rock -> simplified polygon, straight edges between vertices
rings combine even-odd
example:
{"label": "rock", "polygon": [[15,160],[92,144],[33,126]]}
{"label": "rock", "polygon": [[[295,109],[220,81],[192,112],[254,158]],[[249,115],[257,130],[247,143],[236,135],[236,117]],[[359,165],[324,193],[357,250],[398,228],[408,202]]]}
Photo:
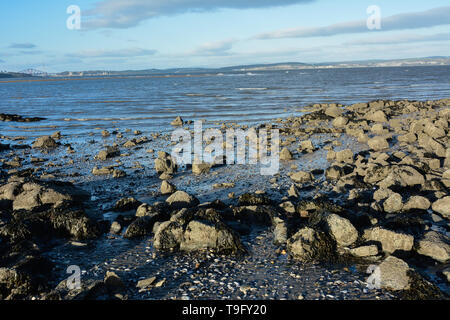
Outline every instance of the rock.
{"label": "rock", "polygon": [[62,135],[61,137],[61,132],[59,131],[56,132],[51,135],[51,138],[56,139],[54,140],[58,140],[61,139]]}
{"label": "rock", "polygon": [[335,153],[336,159],[336,161],[345,163],[352,164],[353,162],[353,153],[350,149],[346,149]]}
{"label": "rock", "polygon": [[123,282],[119,276],[115,273],[110,271],[107,271],[104,279],[104,283],[109,291],[114,292],[120,291],[126,288]]}
{"label": "rock", "polygon": [[315,148],[311,140],[307,140],[305,141],[301,141],[300,144],[299,150],[303,152],[304,151],[308,152],[312,152],[315,151]]}
{"label": "rock", "polygon": [[105,150],[101,150],[98,154],[96,159],[101,160],[105,161],[105,160],[119,156],[120,156],[120,152],[118,148],[116,147],[112,147],[108,146]]}
{"label": "rock", "polygon": [[288,196],[291,197],[298,198],[299,196],[299,192],[295,185],[293,184],[292,184],[288,191]]}
{"label": "rock", "polygon": [[270,205],[272,201],[268,197],[263,194],[254,194],[246,193],[240,196],[239,197],[238,202],[240,206],[246,206],[265,205]]}
{"label": "rock", "polygon": [[128,197],[130,198],[123,198],[117,201],[114,207],[114,211],[117,211],[122,212],[134,210],[140,206],[141,204],[141,202],[132,197]]}
{"label": "rock", "polygon": [[329,180],[339,180],[344,174],[344,169],[339,166],[335,165],[326,169],[325,174],[326,179]]}
{"label": "rock", "polygon": [[393,193],[384,201],[383,205],[384,211],[388,213],[397,213],[401,211],[403,207],[402,198],[400,194],[397,193]]}
{"label": "rock", "polygon": [[367,115],[366,118],[368,120],[376,122],[388,122],[387,118],[384,112],[380,110],[376,111]]}
{"label": "rock", "polygon": [[432,204],[432,210],[440,214],[445,217],[445,218],[450,219],[450,196],[446,196],[436,201]]}
{"label": "rock", "polygon": [[184,122],[183,121],[181,117],[179,116],[177,116],[171,123],[172,126],[182,126]]}
{"label": "rock", "polygon": [[178,249],[181,242],[183,238],[183,227],[176,222],[171,221],[167,221],[161,223],[155,231],[154,241],[153,242],[154,247],[159,250],[171,250]]}
{"label": "rock", "polygon": [[110,167],[106,167],[98,168],[96,165],[92,170],[92,174],[97,175],[108,175],[113,173],[114,171],[114,169]]}
{"label": "rock", "polygon": [[49,149],[56,148],[58,145],[54,139],[52,137],[48,136],[41,136],[43,137],[39,137],[32,143],[32,147],[35,148]]}
{"label": "rock", "polygon": [[164,174],[162,173],[168,174],[172,174],[176,173],[177,169],[177,165],[176,164],[172,158],[168,153],[163,152],[159,151],[161,152],[158,152],[158,157],[155,161],[155,169],[159,175]]}
{"label": "rock", "polygon": [[388,256],[379,266],[380,284],[381,288],[397,291],[400,290],[406,290],[410,288],[410,279],[408,273],[410,269],[407,263],[402,260],[397,258],[393,256]]}
{"label": "rock", "polygon": [[52,226],[57,232],[59,234],[72,237],[78,240],[92,239],[97,237],[100,233],[97,224],[87,217],[83,211],[71,211],[62,210],[51,212],[49,219]]}
{"label": "rock", "polygon": [[122,170],[118,169],[114,169],[113,172],[113,178],[121,178],[126,176],[126,173]]}
{"label": "rock", "polygon": [[146,279],[138,281],[136,287],[140,289],[145,289],[153,285],[153,284],[156,280],[156,277],[151,277]]}
{"label": "rock", "polygon": [[153,231],[153,227],[156,222],[161,220],[161,216],[155,213],[152,217],[148,215],[139,217],[130,224],[124,234],[124,238],[132,239],[137,238],[144,237],[148,235]]}
{"label": "rock", "polygon": [[378,247],[375,245],[368,245],[366,246],[362,246],[355,248],[349,250],[350,254],[356,257],[360,257],[362,258],[366,257],[375,256],[378,254]]}
{"label": "rock", "polygon": [[403,207],[403,211],[414,210],[427,210],[429,209],[431,205],[430,201],[426,198],[422,196],[413,196],[409,198],[409,199]]}
{"label": "rock", "polygon": [[336,118],[342,115],[343,111],[343,109],[336,106],[331,106],[326,109],[325,108],[325,113],[328,117],[329,116],[333,118]]}
{"label": "rock", "polygon": [[414,237],[411,235],[393,231],[379,227],[374,227],[364,231],[363,238],[367,241],[375,241],[381,243],[383,251],[390,254],[398,250],[405,251],[411,251],[413,247],[414,243]]}
{"label": "rock", "polygon": [[341,217],[336,214],[330,214],[326,216],[325,221],[330,234],[339,246],[344,247],[352,245],[358,238],[358,232],[348,219]]}
{"label": "rock", "polygon": [[160,190],[162,195],[170,194],[174,193],[176,191],[176,187],[172,184],[164,180],[163,180],[161,184]]}
{"label": "rock", "polygon": [[446,136],[445,130],[442,128],[436,126],[431,123],[428,123],[424,128],[424,132],[428,135],[433,138],[441,138]]}
{"label": "rock", "polygon": [[348,119],[345,117],[340,116],[340,117],[335,118],[332,122],[333,127],[337,128],[341,128],[345,127],[348,123]]}
{"label": "rock", "polygon": [[309,227],[304,227],[291,237],[287,242],[287,249],[292,257],[299,260],[303,262],[311,262],[315,261],[328,260],[333,255],[334,249],[331,240],[327,238],[323,232],[317,231]]}
{"label": "rock", "polygon": [[294,173],[289,177],[295,182],[298,183],[303,183],[312,181],[314,179],[311,173],[302,171],[299,171]]}
{"label": "rock", "polygon": [[368,144],[371,149],[375,151],[379,151],[384,150],[389,148],[389,144],[385,138],[380,136],[377,136],[368,140]]}
{"label": "rock", "polygon": [[190,195],[183,191],[176,191],[176,192],[172,194],[169,198],[166,199],[166,203],[167,203],[173,208],[181,209],[182,208],[189,208],[197,206],[199,203],[198,199]]}
{"label": "rock", "polygon": [[180,250],[185,251],[193,251],[209,249],[219,253],[237,253],[243,251],[239,238],[227,227],[221,223],[217,223],[215,224],[211,222],[203,220],[192,220],[187,226],[183,236],[183,239],[180,245]]}
{"label": "rock", "polygon": [[291,160],[293,159],[292,154],[289,150],[289,149],[285,147],[285,148],[282,149],[279,156],[280,158],[280,160],[286,161]]}
{"label": "rock", "polygon": [[282,203],[278,206],[281,208],[285,211],[289,213],[295,213],[296,211],[295,206],[289,201],[287,201]]}
{"label": "rock", "polygon": [[274,226],[275,224],[274,231],[274,243],[277,245],[282,245],[286,244],[288,237],[288,230],[285,221],[275,216],[274,221]]}
{"label": "rock", "polygon": [[448,237],[440,233],[433,231],[428,231],[423,237],[423,238],[417,241],[417,247],[416,251],[420,254],[433,258],[433,259],[442,263],[447,263],[450,259],[450,243]]}
{"label": "rock", "polygon": [[194,162],[192,165],[192,173],[196,175],[199,175],[209,173],[210,169],[211,169],[212,165],[208,163],[196,163],[194,160]]}
{"label": "rock", "polygon": [[113,221],[110,228],[110,233],[115,234],[120,234],[121,230],[122,232],[122,227],[120,223],[116,221]]}
{"label": "rock", "polygon": [[[402,165],[398,166],[385,167],[384,174],[386,174],[378,184],[380,187],[387,188],[394,186],[408,187],[421,186],[425,185],[425,180],[424,176],[411,166]],[[365,177],[364,181],[368,182]]]}
{"label": "rock", "polygon": [[103,137],[107,137],[110,136],[110,132],[107,130],[102,130],[101,134]]}

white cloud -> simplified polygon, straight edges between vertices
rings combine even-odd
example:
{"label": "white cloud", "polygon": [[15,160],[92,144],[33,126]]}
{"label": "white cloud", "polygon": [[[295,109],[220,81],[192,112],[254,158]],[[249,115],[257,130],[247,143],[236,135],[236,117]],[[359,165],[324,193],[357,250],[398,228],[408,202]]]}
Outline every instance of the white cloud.
{"label": "white cloud", "polygon": [[141,22],[155,17],[179,14],[190,12],[206,12],[226,8],[239,9],[258,8],[282,6],[312,2],[316,0],[215,0],[131,0],[127,1],[121,0],[103,0],[95,4],[94,8],[83,14],[89,18],[83,25],[88,28],[127,28],[136,26]]}
{"label": "white cloud", "polygon": [[367,45],[390,44],[396,44],[405,43],[420,42],[443,41],[450,41],[450,33],[439,33],[437,34],[428,35],[412,34],[401,34],[393,36],[387,37],[375,37],[365,38],[344,43],[344,45]]}
{"label": "white cloud", "polygon": [[232,39],[228,39],[226,40],[214,42],[208,42],[201,45],[193,51],[188,54],[191,55],[197,55],[201,56],[214,55],[221,56],[226,55],[230,55],[229,50],[233,48],[233,44],[237,41]]}
{"label": "white cloud", "polygon": [[[425,11],[409,13],[399,14],[387,17],[382,17],[381,24],[381,31],[386,31],[412,29],[423,28],[450,24],[450,6],[446,6]],[[372,32],[367,27],[366,20],[360,20],[335,24],[323,27],[307,28],[297,28],[264,33],[257,35],[252,38],[259,39],[301,38],[312,37],[323,37],[344,34]]]}
{"label": "white cloud", "polygon": [[132,48],[128,49],[106,50],[90,50],[82,51],[77,53],[73,53],[67,54],[68,57],[83,58],[111,58],[130,57],[149,56],[153,55],[158,51],[153,50],[138,48]]}

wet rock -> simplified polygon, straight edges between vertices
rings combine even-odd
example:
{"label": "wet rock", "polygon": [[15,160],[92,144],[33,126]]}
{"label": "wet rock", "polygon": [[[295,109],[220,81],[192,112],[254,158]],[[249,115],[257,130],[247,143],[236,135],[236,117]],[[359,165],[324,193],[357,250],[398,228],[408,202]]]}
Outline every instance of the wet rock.
{"label": "wet rock", "polygon": [[113,178],[122,178],[126,176],[126,172],[122,170],[118,169],[114,169],[113,172]]}
{"label": "wet rock", "polygon": [[378,254],[378,247],[375,245],[365,245],[367,246],[362,246],[355,248],[349,250],[349,253],[354,256],[357,257],[362,257],[360,258],[375,256]]}
{"label": "wet rock", "polygon": [[104,283],[107,289],[111,292],[119,292],[125,289],[125,285],[120,277],[115,273],[111,271],[107,271],[104,279]]}
{"label": "wet rock", "polygon": [[406,290],[410,288],[410,279],[408,273],[410,269],[408,264],[402,260],[393,256],[388,256],[379,266],[379,272],[381,289],[382,288],[395,291],[402,290]]}
{"label": "wet rock", "polygon": [[292,184],[288,191],[288,193],[289,197],[298,198],[299,196],[299,192],[295,185],[293,184]]}
{"label": "wet rock", "polygon": [[134,210],[138,208],[142,203],[134,198],[133,197],[129,197],[127,198],[123,198],[119,200],[115,203],[114,210],[115,211],[123,212],[128,211]]}
{"label": "wet rock", "polygon": [[288,235],[288,229],[286,224],[285,221],[277,217],[275,217],[273,223],[274,221],[274,232],[273,230],[274,236],[274,243],[277,245],[283,245],[287,243]]}
{"label": "wet rock", "polygon": [[176,187],[172,184],[164,180],[161,184],[160,190],[162,195],[170,194],[174,193],[176,191]]}
{"label": "wet rock", "polygon": [[71,237],[77,240],[91,239],[95,238],[99,236],[100,232],[98,225],[89,218],[86,215],[83,211],[73,211],[59,210],[51,213],[50,216],[50,221],[53,227],[60,235],[65,236]]}
{"label": "wet rock", "polygon": [[171,123],[172,126],[181,126],[183,125],[183,121],[181,117],[179,116],[177,116]]}
{"label": "wet rock", "polygon": [[194,197],[183,191],[177,191],[174,193],[166,199],[166,203],[170,205],[173,208],[181,209],[182,208],[189,208],[197,206],[199,203],[198,199]]}
{"label": "wet rock", "polygon": [[295,182],[298,183],[303,183],[312,181],[314,178],[311,173],[302,171],[299,171],[294,173],[289,177]]}
{"label": "wet rock", "polygon": [[270,205],[272,202],[270,198],[263,194],[256,194],[246,193],[240,196],[239,197],[238,202],[240,206],[246,206],[265,205]]}
{"label": "wet rock", "polygon": [[376,136],[376,137],[369,139],[367,143],[372,150],[379,151],[384,150],[389,148],[389,144],[386,139],[386,138],[380,136]]}
{"label": "wet rock", "polygon": [[49,149],[56,148],[58,145],[54,139],[52,137],[48,136],[43,136],[38,138],[32,143],[32,147],[35,148]]}
{"label": "wet rock", "polygon": [[139,217],[130,224],[125,232],[124,237],[130,239],[144,237],[150,234],[153,230],[155,223],[163,220],[166,218],[163,214],[153,213],[154,214]]}
{"label": "wet rock", "polygon": [[94,166],[93,170],[92,168],[92,174],[97,175],[108,175],[113,173],[114,171],[115,170],[111,167],[104,167],[98,168],[97,166]]}
{"label": "wet rock", "polygon": [[110,233],[115,234],[120,234],[121,230],[122,232],[122,227],[120,223],[117,221],[113,221],[110,228]]}
{"label": "wet rock", "polygon": [[280,153],[280,160],[287,161],[291,160],[293,159],[292,154],[289,150],[288,148],[283,148]]}
{"label": "wet rock", "polygon": [[201,220],[192,220],[187,226],[180,244],[180,250],[185,251],[193,251],[209,249],[219,253],[225,253],[229,254],[234,253],[243,252],[243,248],[238,237],[228,228],[224,224],[218,223],[213,223],[209,221]]}
{"label": "wet rock", "polygon": [[305,152],[310,153],[315,151],[316,149],[314,145],[311,140],[307,140],[305,141],[301,141],[300,144],[299,151],[301,152]]}
{"label": "wet rock", "polygon": [[414,243],[414,237],[411,235],[393,231],[379,227],[374,227],[364,231],[363,238],[367,241],[375,241],[380,243],[384,252],[391,254],[397,250],[406,251],[411,251],[413,247]]}
{"label": "wet rock", "polygon": [[176,173],[177,169],[177,166],[175,162],[169,154],[165,152],[160,151],[159,153],[158,151],[158,157],[155,161],[155,169],[159,175],[164,174],[162,173],[168,174],[172,174]]}
{"label": "wet rock", "polygon": [[450,242],[448,238],[444,235],[440,233],[433,231],[428,231],[423,237],[423,238],[417,241],[417,249],[416,249],[419,254],[427,256],[433,258],[433,259],[442,263],[447,263],[450,259]]}
{"label": "wet rock", "polygon": [[182,226],[176,222],[170,221],[162,222],[155,231],[154,241],[153,243],[155,248],[159,250],[168,250],[172,249],[173,250],[178,249],[181,242],[183,238],[184,231]]}
{"label": "wet rock", "polygon": [[272,224],[272,220],[276,211],[272,206],[266,205],[256,205],[252,206],[241,206],[233,208],[232,213],[233,211],[233,219],[251,224],[252,225],[257,224],[266,225],[268,226]]}
{"label": "wet rock", "polygon": [[450,196],[446,196],[436,201],[432,204],[432,210],[440,214],[445,217],[445,218],[450,219]]}
{"label": "wet rock", "polygon": [[326,216],[325,221],[330,234],[336,242],[338,246],[346,247],[351,245],[357,241],[358,237],[358,232],[349,220],[340,216],[336,214],[330,214]]}
{"label": "wet rock", "polygon": [[344,175],[344,171],[342,167],[335,165],[326,169],[325,174],[326,179],[329,180],[338,180]]}
{"label": "wet rock", "polygon": [[333,245],[330,239],[328,239],[324,233],[320,231],[317,231],[309,227],[304,227],[291,237],[287,242],[287,249],[292,257],[303,262],[311,262],[315,261],[328,260],[333,255],[334,249]]}
{"label": "wet rock", "polygon": [[116,147],[111,147],[109,146],[105,149],[100,151],[98,154],[96,158],[99,160],[103,160],[104,161],[115,157],[120,156],[120,152],[118,148]]}
{"label": "wet rock", "polygon": [[199,175],[209,173],[210,169],[211,169],[212,165],[208,163],[196,163],[194,160],[194,162],[192,165],[192,173],[196,175]]}

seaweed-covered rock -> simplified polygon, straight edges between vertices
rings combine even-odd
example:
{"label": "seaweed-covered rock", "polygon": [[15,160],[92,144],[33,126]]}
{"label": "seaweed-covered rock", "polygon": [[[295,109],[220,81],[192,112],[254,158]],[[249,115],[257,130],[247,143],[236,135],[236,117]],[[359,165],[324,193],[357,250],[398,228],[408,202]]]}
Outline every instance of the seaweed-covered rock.
{"label": "seaweed-covered rock", "polygon": [[287,248],[291,256],[295,259],[305,262],[328,260],[334,255],[334,245],[331,239],[328,238],[325,233],[321,232],[309,227],[304,227],[287,240]]}
{"label": "seaweed-covered rock", "polygon": [[166,199],[166,203],[175,209],[185,208],[189,208],[197,206],[199,203],[198,199],[194,197],[183,191],[175,191],[171,196]]}
{"label": "seaweed-covered rock", "polygon": [[450,259],[450,242],[448,238],[444,235],[440,233],[433,231],[429,231],[422,238],[417,241],[417,249],[416,249],[419,254],[424,255],[430,257],[439,262],[444,263],[448,262]]}

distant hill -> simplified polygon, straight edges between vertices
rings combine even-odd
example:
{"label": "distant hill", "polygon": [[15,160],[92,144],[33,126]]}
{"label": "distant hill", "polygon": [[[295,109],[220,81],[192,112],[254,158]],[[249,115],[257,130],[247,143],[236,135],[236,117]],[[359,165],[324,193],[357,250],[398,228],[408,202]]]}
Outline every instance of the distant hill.
{"label": "distant hill", "polygon": [[313,63],[288,62],[265,64],[240,65],[216,68],[181,68],[159,69],[130,70],[116,71],[99,70],[81,71],[66,71],[48,76],[65,77],[78,77],[101,76],[140,76],[149,75],[188,74],[238,72],[267,71],[288,70],[314,69],[333,68],[350,68],[373,67],[388,67],[411,66],[429,66],[450,65],[450,57],[444,57],[437,56],[435,57],[416,58],[406,59],[378,60],[350,61],[338,62]]}

